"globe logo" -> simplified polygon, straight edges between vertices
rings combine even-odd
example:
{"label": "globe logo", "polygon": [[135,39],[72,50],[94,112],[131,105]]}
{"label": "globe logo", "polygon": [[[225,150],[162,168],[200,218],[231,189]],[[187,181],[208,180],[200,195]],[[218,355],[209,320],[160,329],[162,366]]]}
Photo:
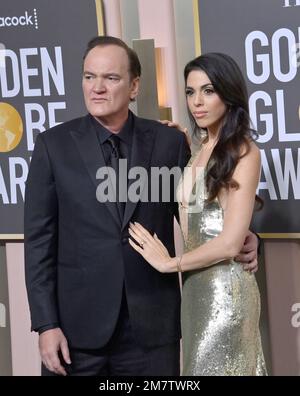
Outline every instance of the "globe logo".
{"label": "globe logo", "polygon": [[16,148],[20,142],[22,138],[23,132],[23,123],[20,115],[14,107],[9,104],[0,101],[0,152],[9,152]]}

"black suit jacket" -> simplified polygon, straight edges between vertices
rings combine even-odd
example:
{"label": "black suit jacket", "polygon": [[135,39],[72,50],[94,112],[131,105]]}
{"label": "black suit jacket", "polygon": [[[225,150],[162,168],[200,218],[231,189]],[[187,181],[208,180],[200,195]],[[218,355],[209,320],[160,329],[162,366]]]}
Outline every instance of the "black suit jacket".
{"label": "black suit jacket", "polygon": [[[170,254],[174,255],[173,219],[177,209],[177,202],[129,202],[126,206],[123,224],[119,220],[116,205],[112,203],[100,203],[96,198],[96,189],[100,182],[96,178],[97,169],[105,165],[96,132],[90,127],[89,115],[57,126],[37,136],[27,181],[25,205],[25,260],[26,280],[33,330],[52,323],[59,323],[71,346],[79,348],[98,348],[104,346],[110,338],[116,325],[121,302],[123,285],[125,286],[131,324],[138,343],[145,346],[163,345],[180,338],[180,293],[177,274],[162,274],[153,269],[128,243],[128,221],[136,221],[157,234],[167,247]],[[152,167],[184,167],[189,159],[190,153],[184,134],[173,128],[166,127],[157,122],[134,117],[134,127],[131,157],[131,167],[140,166],[148,170]]]}

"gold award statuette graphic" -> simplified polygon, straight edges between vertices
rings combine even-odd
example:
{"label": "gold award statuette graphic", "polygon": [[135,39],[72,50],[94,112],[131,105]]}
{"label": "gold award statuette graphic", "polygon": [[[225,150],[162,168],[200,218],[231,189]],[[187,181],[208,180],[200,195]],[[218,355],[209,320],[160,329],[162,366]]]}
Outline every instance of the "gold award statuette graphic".
{"label": "gold award statuette graphic", "polygon": [[23,123],[20,115],[16,109],[12,106],[4,102],[0,102],[0,152],[7,152],[11,151],[17,147],[21,140],[23,133]]}

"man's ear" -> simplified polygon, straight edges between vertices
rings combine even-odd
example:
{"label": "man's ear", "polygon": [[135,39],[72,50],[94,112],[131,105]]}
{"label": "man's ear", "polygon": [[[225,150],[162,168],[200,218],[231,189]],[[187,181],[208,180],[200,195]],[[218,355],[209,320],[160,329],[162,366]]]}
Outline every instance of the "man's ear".
{"label": "man's ear", "polygon": [[135,77],[131,82],[131,89],[130,100],[133,101],[135,100],[138,94],[140,82],[140,77]]}

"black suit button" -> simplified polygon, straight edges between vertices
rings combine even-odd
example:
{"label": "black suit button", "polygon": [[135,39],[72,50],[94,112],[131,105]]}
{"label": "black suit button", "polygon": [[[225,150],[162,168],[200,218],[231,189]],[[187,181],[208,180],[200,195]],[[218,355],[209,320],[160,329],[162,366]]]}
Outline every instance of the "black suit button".
{"label": "black suit button", "polygon": [[128,237],[124,237],[123,239],[122,237],[122,243],[124,244],[128,243]]}

